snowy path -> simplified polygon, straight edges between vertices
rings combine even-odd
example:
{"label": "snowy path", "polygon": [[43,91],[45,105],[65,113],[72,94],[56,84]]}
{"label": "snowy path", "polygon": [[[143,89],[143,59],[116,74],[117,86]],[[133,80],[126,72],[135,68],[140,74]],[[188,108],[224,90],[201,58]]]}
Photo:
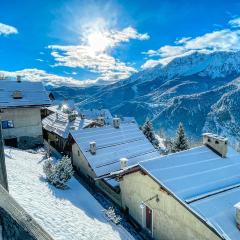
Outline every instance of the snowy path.
{"label": "snowy path", "polygon": [[47,230],[52,237],[57,240],[115,240],[119,239],[130,240],[134,239],[127,231],[120,226],[113,225],[104,218],[101,206],[89,192],[74,178],[70,181],[68,185],[71,188],[67,190],[60,190],[53,187],[47,183],[43,177],[42,167],[43,161],[43,155],[40,153],[34,154],[15,149],[5,148],[7,170],[8,174],[10,193],[28,213],[34,217],[43,228]]}

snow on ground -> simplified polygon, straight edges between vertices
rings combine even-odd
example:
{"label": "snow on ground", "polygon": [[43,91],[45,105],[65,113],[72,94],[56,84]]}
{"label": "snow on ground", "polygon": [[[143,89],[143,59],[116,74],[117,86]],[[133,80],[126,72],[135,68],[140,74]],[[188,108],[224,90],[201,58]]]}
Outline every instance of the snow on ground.
{"label": "snow on ground", "polygon": [[166,140],[157,134],[155,134],[156,139],[158,140],[160,149],[165,150],[166,150],[166,148],[164,142]]}
{"label": "snow on ground", "polygon": [[101,206],[89,192],[74,178],[68,183],[69,189],[65,190],[59,190],[47,183],[44,177],[42,167],[44,159],[44,152],[32,153],[12,148],[5,147],[5,151],[10,193],[27,212],[56,240],[96,240],[101,240],[134,239],[123,227],[115,225],[107,221],[102,211],[103,209]]}

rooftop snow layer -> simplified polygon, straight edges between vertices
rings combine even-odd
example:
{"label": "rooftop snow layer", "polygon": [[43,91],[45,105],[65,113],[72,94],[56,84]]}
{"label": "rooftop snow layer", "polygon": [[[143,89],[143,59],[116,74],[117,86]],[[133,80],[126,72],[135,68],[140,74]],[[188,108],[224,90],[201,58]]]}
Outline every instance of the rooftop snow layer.
{"label": "rooftop snow layer", "polygon": [[[39,106],[46,106],[50,105],[50,100],[48,96],[47,92],[41,82],[37,82],[23,81],[21,82],[5,80],[1,80],[0,83],[0,108],[18,107]],[[13,92],[15,91],[20,91],[22,95],[22,98],[18,99],[14,99],[13,96]]]}
{"label": "rooftop snow layer", "polygon": [[216,228],[219,232],[229,236],[233,240],[240,239],[240,233],[236,227],[235,216],[235,210],[234,205],[240,201],[240,154],[230,147],[228,149],[228,153],[226,158],[221,157],[205,146],[201,146],[184,151],[159,158],[159,159],[141,162],[140,166],[150,174],[156,180],[167,188],[181,200],[186,202],[193,209],[205,220]]}
{"label": "rooftop snow layer", "polygon": [[198,201],[194,202],[190,204],[191,208],[198,212],[206,220],[213,224],[216,229],[221,233],[227,236],[226,240],[227,239],[236,240],[240,240],[240,232],[236,225],[236,220],[235,216],[236,214],[236,210],[234,206],[240,199],[240,188],[236,188],[225,192],[214,195]]}
{"label": "rooftop snow layer", "polygon": [[42,124],[44,129],[50,132],[52,132],[58,135],[63,138],[67,138],[71,130],[77,130],[81,129],[85,127],[93,121],[86,119],[81,119],[81,118],[77,116],[75,120],[69,122],[68,115],[60,111],[56,111],[56,112],[51,114],[42,120]]}
{"label": "rooftop snow layer", "polygon": [[80,110],[81,113],[85,115],[86,118],[91,119],[97,119],[99,117],[104,117],[107,124],[111,124],[112,122],[112,118],[113,118],[109,110],[107,109],[84,109]]}
{"label": "rooftop snow layer", "polygon": [[72,100],[65,100],[57,104],[55,100],[53,103],[55,105],[52,105],[46,108],[50,111],[53,112],[63,111],[65,109],[71,111],[77,111],[75,104],[76,103]]}
{"label": "rooftop snow layer", "polygon": [[[98,128],[94,128],[84,129],[77,131],[70,132],[72,135],[75,141],[78,145],[98,177],[116,171],[120,169],[120,159],[124,157],[128,159],[128,164],[133,165],[141,161],[160,157],[159,156],[159,153],[146,138],[143,134],[139,129],[138,125],[134,123],[122,123],[119,128],[115,128],[110,125],[104,127]],[[97,146],[96,154],[92,155],[89,150],[89,142],[93,141],[97,142],[96,143],[96,148]]]}

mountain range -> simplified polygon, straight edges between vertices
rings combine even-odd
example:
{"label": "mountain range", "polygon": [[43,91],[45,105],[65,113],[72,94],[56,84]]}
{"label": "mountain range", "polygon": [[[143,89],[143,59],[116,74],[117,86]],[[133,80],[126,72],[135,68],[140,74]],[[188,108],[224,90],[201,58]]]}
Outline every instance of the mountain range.
{"label": "mountain range", "polygon": [[187,134],[192,141],[199,141],[202,133],[207,131],[227,136],[233,145],[240,140],[240,52],[229,51],[201,52],[196,51],[182,56],[176,57],[164,63],[160,63],[154,67],[143,70],[126,79],[113,84],[101,86],[92,86],[83,88],[65,87],[59,87],[52,90],[57,99],[66,98],[73,99],[78,103],[80,108],[107,108],[111,110],[113,114],[125,116],[134,116],[140,125],[148,118],[152,120],[154,126],[157,131],[161,129],[169,136],[173,136],[179,123],[183,123]]}

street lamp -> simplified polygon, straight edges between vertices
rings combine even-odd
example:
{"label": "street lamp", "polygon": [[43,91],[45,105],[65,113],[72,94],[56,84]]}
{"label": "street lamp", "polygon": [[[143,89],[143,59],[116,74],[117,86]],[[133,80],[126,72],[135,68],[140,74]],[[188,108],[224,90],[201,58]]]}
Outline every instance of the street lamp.
{"label": "street lamp", "polygon": [[144,210],[145,204],[146,203],[156,198],[156,202],[159,202],[160,201],[158,195],[159,194],[157,194],[153,196],[144,201],[143,200],[139,206],[142,210],[143,208]]}

